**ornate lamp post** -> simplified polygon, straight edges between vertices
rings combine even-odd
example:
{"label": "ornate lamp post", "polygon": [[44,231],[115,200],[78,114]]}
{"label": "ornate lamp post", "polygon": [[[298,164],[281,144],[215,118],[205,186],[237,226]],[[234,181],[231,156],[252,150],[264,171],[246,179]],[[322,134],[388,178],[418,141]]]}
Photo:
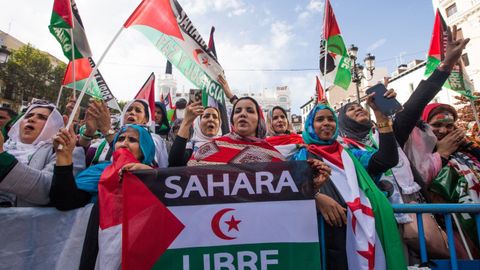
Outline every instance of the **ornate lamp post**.
{"label": "ornate lamp post", "polygon": [[351,67],[351,73],[352,81],[356,86],[357,97],[357,101],[360,105],[360,86],[362,79],[370,80],[373,78],[373,72],[375,68],[375,56],[369,53],[367,55],[364,60],[365,67],[368,72],[371,78],[369,79],[364,75],[364,66],[358,63],[357,62],[358,47],[352,44],[348,50],[349,56],[353,63]]}

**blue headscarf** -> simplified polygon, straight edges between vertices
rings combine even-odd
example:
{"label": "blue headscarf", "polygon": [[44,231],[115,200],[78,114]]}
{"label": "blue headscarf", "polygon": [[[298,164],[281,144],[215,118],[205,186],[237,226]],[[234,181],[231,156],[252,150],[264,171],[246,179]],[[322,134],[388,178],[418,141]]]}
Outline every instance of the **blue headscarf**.
{"label": "blue headscarf", "polygon": [[[112,164],[110,160],[90,167],[79,173],[76,178],[76,184],[79,189],[83,190],[96,195],[98,192],[98,184],[101,175],[106,167]],[[125,132],[128,128],[132,128],[138,132],[139,136],[139,142],[143,157],[142,163],[147,165],[151,165],[154,159],[155,155],[155,146],[152,138],[150,134],[147,129],[139,125],[133,125],[126,125],[122,127],[115,137],[112,145],[114,146],[118,139],[121,134]]]}
{"label": "blue headscarf", "polygon": [[[307,117],[302,135],[303,139],[306,144],[329,145],[333,144],[336,140],[338,136],[338,119],[334,110],[330,107],[323,104],[318,104],[311,110]],[[319,111],[326,109],[332,112],[334,119],[336,123],[335,133],[330,140],[321,140],[316,133],[313,126],[316,113]]]}

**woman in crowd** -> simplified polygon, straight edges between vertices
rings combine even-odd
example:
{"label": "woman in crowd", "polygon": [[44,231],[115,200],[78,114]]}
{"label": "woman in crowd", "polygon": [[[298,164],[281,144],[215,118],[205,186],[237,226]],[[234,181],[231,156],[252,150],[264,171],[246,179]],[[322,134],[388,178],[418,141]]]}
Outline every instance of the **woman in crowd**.
{"label": "woman in crowd", "polygon": [[190,165],[238,163],[261,162],[272,162],[285,160],[283,156],[272,146],[264,140],[266,133],[266,127],[265,122],[260,115],[260,108],[257,102],[253,98],[247,97],[242,97],[236,101],[233,107],[230,121],[233,127],[233,132],[212,141],[203,145],[192,155],[191,160],[187,163]]}
{"label": "woman in crowd", "polygon": [[[154,142],[149,132],[143,126],[133,125],[127,125],[122,127],[114,139],[113,144],[115,151],[113,155],[113,162],[107,161],[91,166],[75,177],[72,173],[72,149],[75,145],[76,137],[74,132],[63,129],[57,135],[54,140],[55,147],[62,145],[62,149],[57,151],[57,157],[50,194],[51,204],[59,210],[68,210],[81,207],[91,202],[95,203],[92,210],[88,224],[79,269],[93,269],[97,260],[97,255],[99,251],[104,254],[99,258],[106,260],[100,263],[112,266],[111,269],[119,269],[120,260],[114,259],[120,257],[120,241],[99,241],[99,234],[103,232],[98,228],[102,222],[98,211],[104,211],[108,213],[101,216],[108,216],[112,219],[118,218],[117,202],[120,198],[112,198],[112,190],[118,190],[120,185],[120,178],[119,174],[125,170],[151,169],[154,162],[155,153]],[[112,230],[109,235],[121,233]]]}
{"label": "woman in crowd", "polygon": [[[89,106],[86,116],[86,126],[87,128],[83,136],[80,136],[80,144],[85,147],[89,146],[86,154],[87,164],[96,164],[111,159],[113,151],[111,143],[116,133],[111,127],[110,118],[110,114],[105,103],[93,101]],[[121,115],[120,122],[120,126],[128,124],[147,125],[151,125],[150,116],[149,114],[150,110],[147,102],[141,99],[137,99],[126,104]],[[168,155],[165,141],[157,134],[151,133],[151,136],[155,144],[155,161],[161,169],[168,166]],[[94,133],[98,129],[102,133],[105,139],[97,144],[90,145],[90,142]]]}
{"label": "woman in crowd", "polygon": [[[106,161],[89,167],[80,173],[75,178],[72,172],[72,148],[75,143],[75,134],[64,129],[55,136],[54,145],[63,145],[62,149],[57,151],[57,157],[55,165],[52,184],[50,192],[51,201],[52,205],[61,210],[67,210],[81,207],[92,201],[96,201],[98,190],[98,184],[102,174],[107,167],[115,163],[115,158],[111,161]],[[124,149],[129,151],[139,163],[126,165],[125,169],[134,168],[138,168],[147,169],[152,168],[155,154],[154,142],[149,132],[143,126],[135,125],[125,125],[119,131],[113,141],[114,150]]]}
{"label": "woman in crowd", "polygon": [[[3,206],[34,206],[45,205],[49,203],[49,198],[48,194],[50,189],[55,161],[55,154],[52,145],[52,138],[64,124],[63,119],[61,115],[53,104],[43,103],[38,102],[31,105],[23,116],[13,125],[8,134],[10,138],[5,142],[2,134],[0,137],[0,204]],[[85,167],[83,151],[78,151],[75,151],[75,167],[73,168],[75,173],[79,171]]]}
{"label": "woman in crowd", "polygon": [[286,159],[289,159],[295,154],[299,147],[303,145],[303,140],[301,135],[295,133],[288,119],[287,112],[283,108],[279,106],[274,106],[268,114],[267,123],[267,136],[266,141],[272,145],[280,152],[284,155]]}
{"label": "woman in crowd", "polygon": [[[221,132],[220,128],[221,124],[221,119],[219,109],[212,107],[203,108],[200,102],[189,104],[186,108],[184,118],[182,122],[169,154],[169,167],[181,166],[185,166],[193,153],[197,151],[199,147],[221,136]],[[190,131],[193,123],[193,135],[189,141]]]}
{"label": "woman in crowd", "polygon": [[163,102],[155,102],[155,134],[157,134],[161,136],[164,140],[167,140],[170,129],[170,125],[168,119],[166,108]]}
{"label": "woman in crowd", "polygon": [[[235,101],[230,119],[233,132],[203,144],[192,156],[187,166],[222,164],[238,164],[264,162],[277,162],[286,160],[282,154],[275,149],[272,145],[265,141],[266,132],[266,128],[265,122],[260,112],[260,108],[256,100],[250,97],[243,97]],[[314,171],[313,188],[318,189],[329,176],[330,170],[323,162],[317,159],[309,159],[308,162]]]}
{"label": "woman in crowd", "polygon": [[[296,155],[296,159],[316,158],[324,160],[332,169],[330,180],[321,186],[315,197],[319,211],[327,223],[325,230],[326,242],[326,253],[328,260],[327,269],[349,269],[356,265],[371,264],[375,259],[375,267],[383,268],[385,264],[390,269],[405,269],[401,240],[396,225],[392,210],[387,199],[376,186],[371,176],[378,176],[398,163],[398,155],[391,123],[388,118],[379,111],[371,101],[372,96],[368,96],[367,102],[373,108],[379,125],[379,150],[374,153],[357,149],[344,149],[337,140],[338,130],[338,120],[333,109],[323,104],[315,106],[306,119],[303,135],[303,139],[308,146],[300,150]],[[360,256],[362,250],[367,250],[371,254],[386,254],[382,260],[364,255]],[[395,264],[387,259],[392,257],[396,259]]]}
{"label": "woman in crowd", "polygon": [[[435,149],[441,158],[433,168],[430,169],[437,171],[434,167],[441,168],[434,179],[429,182],[429,188],[436,202],[459,203],[480,203],[480,149],[472,142],[465,137],[465,132],[456,126],[455,123],[458,119],[457,111],[450,105],[437,103],[432,103],[427,106],[424,111],[422,116],[422,120],[429,125],[433,133],[438,141]],[[477,235],[474,218],[468,214],[456,215],[460,222],[462,228],[474,243],[477,239]],[[460,257],[466,257],[464,252],[456,246]],[[470,245],[473,242],[468,241]]]}

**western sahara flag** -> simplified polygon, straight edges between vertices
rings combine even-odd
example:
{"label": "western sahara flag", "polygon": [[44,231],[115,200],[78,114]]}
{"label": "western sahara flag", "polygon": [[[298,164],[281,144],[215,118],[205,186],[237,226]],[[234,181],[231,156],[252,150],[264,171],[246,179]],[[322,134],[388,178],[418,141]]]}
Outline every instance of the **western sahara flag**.
{"label": "western sahara flag", "polygon": [[[108,106],[108,107],[116,110],[121,111],[116,99],[111,92],[102,75],[98,69],[94,75],[95,79],[96,80],[91,82],[89,87],[87,89],[86,94],[104,100]],[[88,57],[89,58],[83,58],[75,59],[75,86],[76,90],[81,91],[83,88],[90,74],[95,66],[95,63],[92,58]],[[62,85],[69,87],[73,89],[73,68],[72,61],[70,61],[65,72],[64,78],[62,82]]]}
{"label": "western sahara flag", "polygon": [[[448,28],[443,18],[438,9],[437,8],[435,19],[434,27],[431,40],[425,72],[425,76],[430,76],[445,57],[446,50],[448,42]],[[471,99],[477,99],[472,92],[474,88],[467,74],[463,64],[456,64],[452,70],[450,76],[443,86]]]}
{"label": "western sahara flag", "polygon": [[135,96],[134,100],[135,99],[143,99],[147,101],[149,105],[150,110],[149,115],[149,123],[146,124],[149,126],[154,127],[155,123],[155,76],[153,72],[152,72],[142,87]]}
{"label": "western sahara flag", "polygon": [[55,0],[54,2],[49,29],[51,33],[61,45],[64,54],[71,62],[72,58],[71,34],[73,31],[74,47],[74,59],[89,57],[92,55],[79,13],[76,4],[74,0]]}
{"label": "western sahara flag", "polygon": [[309,165],[305,162],[288,162],[172,168],[126,174],[123,179],[123,222],[122,265],[123,269],[268,269],[319,269],[319,247],[316,209],[311,184],[311,173]]}
{"label": "western sahara flag", "polygon": [[[327,0],[325,4],[324,24],[320,47],[320,70],[323,75],[333,74],[333,83],[347,91],[351,81],[351,74],[350,72],[351,62],[349,57],[332,8],[329,1]],[[325,61],[327,61],[326,70],[325,69]]]}
{"label": "western sahara flag", "polygon": [[165,56],[177,69],[197,87],[205,92],[219,102],[224,103],[224,95],[221,87],[216,80],[217,76],[223,73],[223,69],[218,62],[215,56],[208,50],[207,45],[194,26],[185,12],[176,0],[143,0],[125,23],[123,27],[127,28],[132,27],[144,34]]}

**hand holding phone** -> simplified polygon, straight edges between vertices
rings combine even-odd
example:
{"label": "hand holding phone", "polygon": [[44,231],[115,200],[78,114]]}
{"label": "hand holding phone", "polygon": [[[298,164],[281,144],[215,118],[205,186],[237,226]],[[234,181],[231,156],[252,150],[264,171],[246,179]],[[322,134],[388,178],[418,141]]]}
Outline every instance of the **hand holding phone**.
{"label": "hand holding phone", "polygon": [[380,112],[386,116],[390,116],[395,114],[403,109],[402,105],[394,98],[389,98],[385,97],[385,93],[388,91],[386,88],[383,84],[378,84],[373,86],[366,90],[367,95],[368,94],[372,94],[373,92],[373,96],[372,100],[373,102]]}
{"label": "hand holding phone", "polygon": [[200,89],[190,89],[189,94],[189,104],[191,104],[197,102],[202,101],[202,90]]}

